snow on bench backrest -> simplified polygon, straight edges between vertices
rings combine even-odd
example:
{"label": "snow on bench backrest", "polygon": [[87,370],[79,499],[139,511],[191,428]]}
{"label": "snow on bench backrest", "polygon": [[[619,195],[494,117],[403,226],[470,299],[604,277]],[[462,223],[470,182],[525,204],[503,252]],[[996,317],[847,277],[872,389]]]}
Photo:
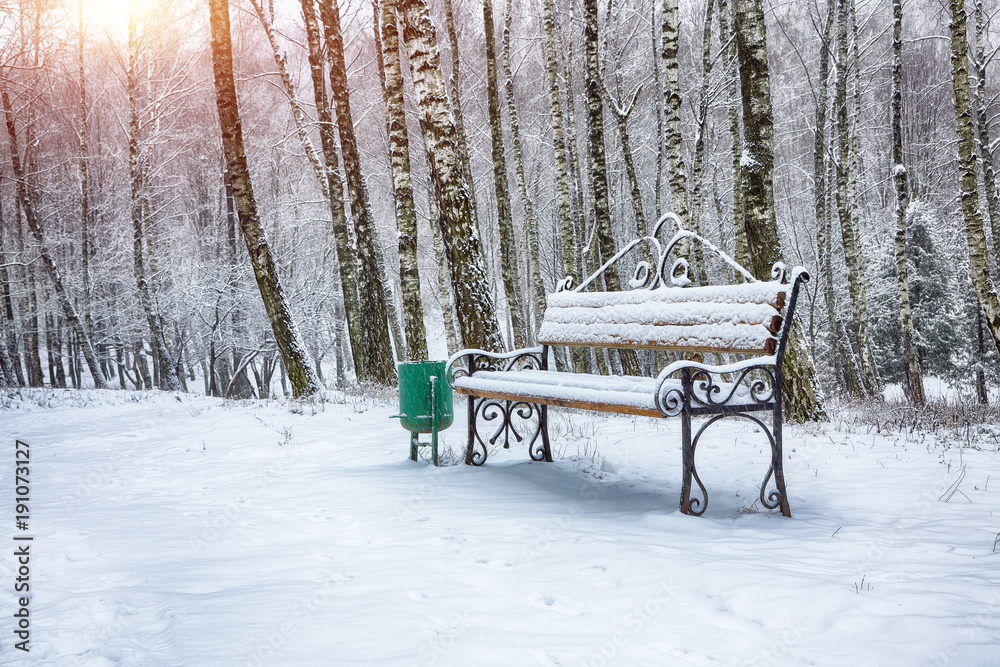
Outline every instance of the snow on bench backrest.
{"label": "snow on bench backrest", "polygon": [[587,292],[563,291],[548,295],[546,310],[538,338],[541,344],[558,345],[751,354],[774,354],[782,322],[782,312],[792,285],[775,281],[718,286],[688,287],[664,287],[618,292]]}

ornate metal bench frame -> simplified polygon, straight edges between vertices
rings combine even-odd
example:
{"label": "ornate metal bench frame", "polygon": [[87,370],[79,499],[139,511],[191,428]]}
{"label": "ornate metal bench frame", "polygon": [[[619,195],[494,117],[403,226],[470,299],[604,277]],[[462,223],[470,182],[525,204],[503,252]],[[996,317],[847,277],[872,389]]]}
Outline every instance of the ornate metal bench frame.
{"label": "ornate metal bench frame", "polygon": [[[747,356],[743,361],[719,366],[683,360],[670,364],[657,375],[655,404],[662,418],[680,416],[682,428],[682,457],[683,475],[680,505],[681,513],[699,516],[708,508],[708,492],[695,467],[695,453],[700,439],[710,426],[727,417],[746,419],[759,427],[770,443],[771,462],[761,484],[759,498],[763,507],[791,517],[782,465],[782,368],[800,285],[810,278],[801,266],[789,271],[779,262],[772,269],[772,279],[791,288],[772,356]],[[468,395],[468,438],[465,463],[478,466],[485,464],[490,447],[500,443],[504,448],[526,441],[531,460],[552,462],[548,430],[548,403],[529,402],[531,397],[515,399]],[[682,288],[690,284],[687,259],[679,258],[668,265],[668,257],[686,239],[702,243],[742,276],[745,282],[759,282],[746,270],[708,240],[683,229],[675,214],[668,213],[657,223],[653,235],[635,239],[573,290],[580,292],[593,284],[606,270],[640,245],[649,246],[654,262],[639,261],[628,284],[635,290],[654,289],[664,284]],[[459,352],[448,361],[447,380],[453,387],[456,379],[482,371],[549,370],[549,345],[498,354],[472,349]],[[664,247],[656,238],[668,219],[679,229]],[[485,423],[498,422],[490,435],[484,437],[476,427],[480,419]],[[560,282],[556,292],[574,289],[571,275]],[[692,418],[710,417],[692,434]],[[533,421],[537,423],[532,431],[523,426]],[[770,412],[770,419],[758,413]]]}

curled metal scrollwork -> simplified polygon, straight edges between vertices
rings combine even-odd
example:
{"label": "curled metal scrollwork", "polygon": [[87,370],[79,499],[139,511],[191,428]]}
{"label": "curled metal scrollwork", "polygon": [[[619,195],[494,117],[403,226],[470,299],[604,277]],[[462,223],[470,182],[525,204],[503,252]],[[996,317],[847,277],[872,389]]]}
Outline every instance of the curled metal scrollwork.
{"label": "curled metal scrollwork", "polygon": [[775,482],[775,488],[769,492],[767,492],[768,483],[773,481],[775,468],[773,462],[769,467],[768,471],[761,484],[760,497],[761,504],[768,510],[780,509],[785,499],[785,495]]}
{"label": "curled metal scrollwork", "polygon": [[763,405],[774,399],[776,383],[771,366],[752,366],[742,370],[734,382],[723,382],[716,374],[700,369],[693,371],[692,375],[696,389],[691,398],[693,404],[711,407],[717,407],[730,404],[741,386],[747,386],[749,397],[752,402]]}
{"label": "curled metal scrollwork", "polygon": [[478,466],[484,465],[490,448],[499,445],[506,449],[513,443],[522,443],[528,436],[529,452],[533,460],[544,460],[545,456],[544,448],[538,445],[542,426],[538,407],[530,403],[489,398],[474,399],[474,405],[469,408],[473,411],[475,425],[482,423],[488,427],[496,423],[490,434],[484,437],[477,427],[470,435],[470,447],[466,462]]}
{"label": "curled metal scrollwork", "polygon": [[772,266],[771,273],[772,279],[780,283],[788,283],[787,268],[783,262],[778,261]]}
{"label": "curled metal scrollwork", "polygon": [[[540,370],[544,367],[541,348],[531,348],[504,354],[491,353],[480,350],[467,350],[455,355],[448,360],[446,376],[449,384],[453,387],[455,380],[482,371]],[[458,362],[468,359],[472,358],[464,365]]]}
{"label": "curled metal scrollwork", "polygon": [[[773,367],[768,365],[755,365],[741,369],[733,382],[725,381],[721,378],[722,373],[689,365],[694,389],[689,399],[692,406],[714,408],[733,405],[739,402],[746,404],[766,405],[774,400],[777,385]],[[677,380],[670,377],[680,373],[684,367],[680,367],[662,377],[653,398],[657,408],[666,417],[677,416],[682,412],[685,398],[683,389]],[[742,386],[746,393],[738,393]]]}
{"label": "curled metal scrollwork", "polygon": [[684,404],[684,397],[683,390],[680,386],[669,385],[665,383],[661,383],[656,393],[654,398],[657,409],[665,416],[670,417],[677,416],[682,412]]}
{"label": "curled metal scrollwork", "polygon": [[655,278],[651,265],[648,261],[640,261],[636,266],[633,276],[628,282],[629,286],[635,289],[640,289],[648,287],[651,280]]}
{"label": "curled metal scrollwork", "polygon": [[672,264],[668,278],[671,284],[676,287],[684,287],[693,283],[689,276],[689,262],[684,258],[678,258]]}
{"label": "curled metal scrollwork", "polygon": [[[670,212],[662,216],[655,226],[652,234],[635,239],[625,246],[578,286],[574,287],[572,278],[568,277],[557,283],[556,292],[573,290],[581,293],[594,285],[607,270],[637,249],[642,254],[633,271],[633,277],[627,282],[632,289],[655,289],[662,286],[684,287],[694,284],[686,257],[675,257],[678,251],[692,243],[699,243],[709,252],[713,253],[742,276],[745,282],[758,282],[755,277],[725,252],[707,239],[684,228],[678,216]],[[662,246],[658,238],[667,222],[671,222],[676,233]],[[784,278],[786,269],[782,263],[780,275]]]}

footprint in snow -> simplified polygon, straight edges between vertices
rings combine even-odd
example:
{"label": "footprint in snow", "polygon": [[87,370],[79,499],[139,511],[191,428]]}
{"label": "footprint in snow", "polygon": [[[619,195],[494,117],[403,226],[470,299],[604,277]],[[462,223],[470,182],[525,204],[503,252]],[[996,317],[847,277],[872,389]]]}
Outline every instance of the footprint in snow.
{"label": "footprint in snow", "polygon": [[510,570],[516,567],[516,563],[508,561],[492,560],[485,558],[478,558],[473,561],[476,565],[492,569],[503,570]]}
{"label": "footprint in snow", "polygon": [[525,598],[533,605],[541,609],[549,609],[565,615],[574,616],[578,616],[583,614],[583,610],[579,603],[567,597],[548,594],[537,594]]}
{"label": "footprint in snow", "polygon": [[426,593],[419,591],[408,591],[404,593],[405,597],[415,601],[420,601],[420,602],[428,600],[428,596]]}

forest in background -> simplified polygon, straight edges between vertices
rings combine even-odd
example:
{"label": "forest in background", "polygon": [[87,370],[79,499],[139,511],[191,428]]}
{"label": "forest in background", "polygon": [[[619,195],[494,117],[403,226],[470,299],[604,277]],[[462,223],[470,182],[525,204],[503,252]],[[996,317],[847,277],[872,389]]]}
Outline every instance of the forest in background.
{"label": "forest in background", "polygon": [[[444,356],[467,345],[510,348],[531,343],[545,299],[567,273],[583,279],[618,247],[673,209],[688,226],[752,268],[744,206],[758,193],[745,178],[754,161],[748,142],[740,33],[756,10],[764,16],[773,123],[773,212],[780,242],[776,258],[807,267],[812,276],[798,310],[803,342],[826,394],[875,396],[885,383],[900,382],[915,401],[913,371],[944,378],[981,401],[997,378],[995,278],[1000,248],[1000,209],[992,167],[997,109],[995,3],[865,0],[823,2],[519,0],[232,0],[229,7],[235,80],[254,197],[298,336],[320,383],[392,382],[391,361]],[[0,72],[6,129],[0,150],[0,299],[2,380],[9,386],[93,386],[84,338],[91,339],[97,373],[112,387],[199,389],[216,396],[251,397],[288,389],[286,374],[244,244],[232,181],[220,138],[208,10],[200,3],[183,0],[100,3],[93,0],[5,0],[0,8]],[[430,67],[411,67],[436,49],[447,96],[435,97]],[[694,273],[710,282],[733,279],[726,267],[707,262]],[[606,195],[594,180],[596,147],[606,155]],[[572,362],[620,371],[620,360],[596,357]],[[400,180],[399,136],[408,141],[408,182]],[[427,114],[433,105],[452,122],[437,133]],[[965,108],[956,55],[965,45]],[[386,38],[399,39],[395,77]],[[912,315],[909,328],[899,298],[905,291]],[[968,34],[956,36],[957,15],[967,19]],[[976,213],[982,234],[982,253],[974,242]],[[455,239],[479,239],[475,249]]]}

